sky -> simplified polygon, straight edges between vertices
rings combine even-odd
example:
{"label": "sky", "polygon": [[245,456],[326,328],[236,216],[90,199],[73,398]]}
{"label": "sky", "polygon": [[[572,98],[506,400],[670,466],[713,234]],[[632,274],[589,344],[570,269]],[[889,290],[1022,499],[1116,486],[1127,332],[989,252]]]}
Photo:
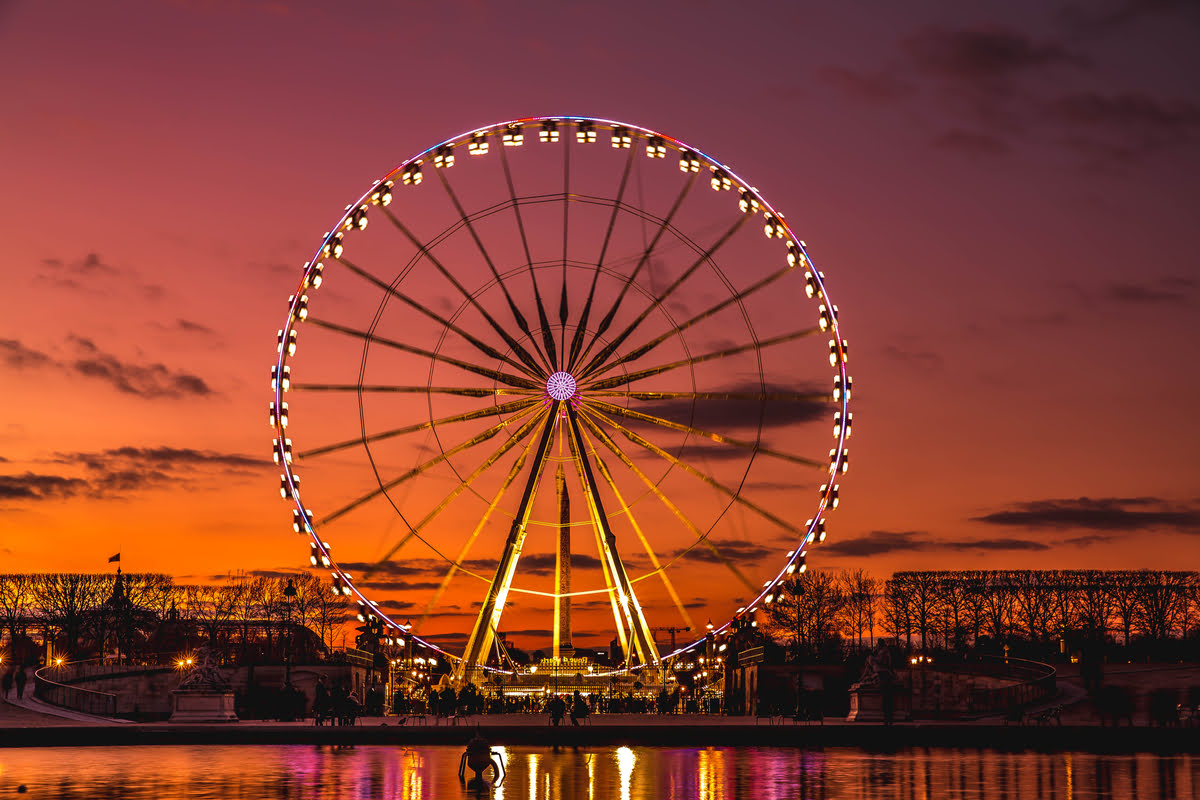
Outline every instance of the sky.
{"label": "sky", "polygon": [[[854,377],[852,462],[811,567],[871,571],[956,568],[1193,568],[1200,564],[1200,377],[1194,366],[1200,326],[1195,208],[1200,200],[1200,8],[1185,0],[1116,0],[1092,3],[518,2],[270,2],[8,2],[0,2],[0,212],[6,244],[0,339],[0,557],[5,571],[100,571],[118,550],[126,570],[167,572],[194,582],[233,572],[287,574],[308,564],[270,458],[268,369],[303,266],[348,205],[395,166],[441,140],[520,116],[579,115],[622,121],[669,133],[730,166],[782,213],[826,278]],[[701,492],[680,484],[672,494],[722,524],[712,538],[737,567],[760,577],[777,571],[788,539],[743,507],[723,517]],[[416,543],[374,574],[375,588],[398,615],[421,615],[445,569]],[[669,569],[692,616],[722,619],[739,601],[730,570],[700,550]],[[338,559],[366,568],[396,541],[396,508],[377,502],[327,532]],[[813,512],[820,475],[765,474],[761,454],[740,473],[754,496],[798,525]],[[307,328],[296,366],[323,381],[350,374],[363,342]],[[328,398],[291,393],[298,449],[359,434]],[[331,320],[365,331],[380,300],[352,276],[330,274],[321,296]],[[302,486],[328,508],[372,484],[349,458],[317,459]],[[819,336],[787,363],[769,360],[764,380],[799,390],[830,381]],[[453,582],[422,630],[462,634],[485,582]],[[432,506],[455,482],[434,474],[406,483],[394,499],[407,520]],[[785,332],[804,293],[800,282],[753,310],[756,329]],[[542,643],[548,619],[520,596],[505,626]],[[464,536],[486,504],[482,490],[445,514],[446,536]],[[689,543],[657,509],[645,517],[663,555],[680,554]],[[391,209],[416,225],[433,226],[432,194],[407,193]],[[638,156],[638,185],[661,216],[669,186]],[[764,425],[780,441],[797,443],[811,426],[803,414]],[[393,427],[429,417],[401,403],[369,407]],[[429,436],[387,456],[385,470],[413,464],[431,447]],[[520,153],[534,182],[555,176],[531,140]],[[430,308],[454,308],[434,279],[412,275]],[[489,529],[473,559],[489,573],[503,537]],[[698,206],[687,234],[707,241],[717,218]],[[654,598],[654,626],[681,624],[667,599]],[[393,303],[383,324],[401,332],[420,328]],[[547,536],[528,587],[548,587]],[[545,486],[535,515],[545,526],[557,511]],[[722,266],[733,276],[765,269],[753,258]],[[463,197],[481,208],[460,149]],[[377,357],[371,369],[405,375],[410,366]],[[828,421],[805,452],[824,458]],[[629,224],[621,257],[637,252],[638,227]],[[389,264],[386,239],[361,249]],[[737,468],[698,454],[706,470]],[[375,211],[365,237],[388,227]],[[646,569],[630,544],[630,569]],[[727,341],[718,330],[698,344]]]}

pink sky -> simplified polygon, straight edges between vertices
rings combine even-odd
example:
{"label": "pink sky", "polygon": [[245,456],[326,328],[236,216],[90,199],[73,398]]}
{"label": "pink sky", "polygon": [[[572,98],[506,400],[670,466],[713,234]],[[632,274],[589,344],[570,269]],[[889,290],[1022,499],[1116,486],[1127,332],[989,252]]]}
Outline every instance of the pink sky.
{"label": "pink sky", "polygon": [[[855,389],[853,464],[814,567],[865,567],[877,576],[911,568],[1194,568],[1200,555],[1200,477],[1196,346],[1200,341],[1200,290],[1195,213],[1200,197],[1200,53],[1194,47],[1200,19],[1193,4],[1128,1],[1013,9],[1011,4],[625,3],[357,3],[353,14],[328,3],[205,2],[9,3],[0,5],[0,213],[7,241],[0,337],[0,549],[5,571],[98,570],[120,549],[126,569],[169,572],[193,581],[232,571],[293,571],[308,562],[269,460],[267,371],[301,267],[348,204],[400,161],[463,130],[522,116],[572,114],[627,120],[689,141],[736,169],[783,213],[826,275],[851,352]],[[696,613],[726,618],[737,601],[724,568],[685,559],[674,574]],[[370,560],[390,534],[384,508],[330,540],[340,557]],[[787,546],[745,527],[722,537],[748,570],[765,576]],[[479,586],[465,583],[448,594],[441,630],[462,629]],[[517,604],[512,630],[543,630],[550,621]],[[796,369],[796,382],[830,380],[819,354]],[[811,512],[815,485],[796,491],[797,525]],[[418,615],[426,596],[385,593]],[[314,485],[337,487],[337,467],[312,472]],[[412,489],[418,500],[447,490],[437,481]],[[321,301],[354,300],[332,280]],[[658,625],[678,625],[678,615],[660,602]]]}

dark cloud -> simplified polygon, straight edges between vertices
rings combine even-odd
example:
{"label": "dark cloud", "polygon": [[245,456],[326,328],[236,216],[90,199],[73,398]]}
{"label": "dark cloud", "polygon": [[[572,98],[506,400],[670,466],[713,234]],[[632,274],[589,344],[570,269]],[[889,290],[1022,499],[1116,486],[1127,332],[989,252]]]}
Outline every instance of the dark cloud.
{"label": "dark cloud", "polygon": [[847,539],[832,539],[817,546],[817,551],[821,556],[848,557],[863,557],[880,555],[895,552],[913,551],[929,549],[929,541],[925,539],[926,533],[914,531],[897,532],[878,530],[871,532],[865,536]]}
{"label": "dark cloud", "polygon": [[977,517],[972,520],[989,524],[1027,528],[1084,529],[1107,531],[1131,531],[1158,528],[1173,528],[1191,533],[1200,532],[1200,509],[1192,507],[1174,507],[1166,501],[1151,497],[1117,498],[1095,498],[1082,497],[1070,499],[1050,499],[1015,504],[1008,508]]}
{"label": "dark cloud", "polygon": [[123,361],[114,355],[103,351],[90,339],[70,334],[68,340],[75,348],[77,356],[66,365],[71,370],[81,375],[104,381],[120,392],[147,398],[203,397],[213,395],[213,391],[201,377],[185,372],[171,369],[161,363],[140,364]]}
{"label": "dark cloud", "polygon": [[1042,551],[1051,549],[1049,544],[1034,540],[1003,538],[994,539],[943,541],[934,542],[933,546],[937,548],[959,551],[977,550],[982,551]]}
{"label": "dark cloud", "polygon": [[934,351],[905,349],[894,345],[886,345],[883,350],[883,354],[889,359],[928,371],[940,369],[942,365],[942,357]]}
{"label": "dark cloud", "polygon": [[1117,3],[1105,2],[1090,2],[1086,4],[1068,3],[1059,11],[1059,20],[1068,31],[1078,34],[1092,34],[1114,32],[1121,32],[1133,25],[1152,18],[1175,15],[1188,19],[1193,23],[1200,22],[1199,8],[1193,0],[1123,0]]}
{"label": "dark cloud", "polygon": [[18,340],[10,339],[0,339],[0,362],[11,368],[17,369],[34,368],[49,366],[53,366],[57,363],[51,357],[40,351],[27,347]]}
{"label": "dark cloud", "polygon": [[[521,556],[518,565],[518,571],[525,574],[544,576],[554,573],[556,562],[556,555],[552,553],[534,553]],[[599,569],[601,565],[600,558],[583,553],[571,553],[571,565],[573,569]],[[479,568],[486,568],[490,572],[495,570],[495,562],[484,561],[479,564]]]}
{"label": "dark cloud", "polygon": [[915,531],[895,532],[877,530],[858,538],[830,540],[817,546],[816,552],[823,556],[828,555],[836,557],[866,557],[898,552],[925,552],[939,550],[962,552],[970,551],[987,552],[1026,551],[1041,551],[1050,549],[1050,545],[1037,540],[1006,538],[984,539],[962,539],[954,540],[929,538],[927,533]]}
{"label": "dark cloud", "polygon": [[129,493],[187,480],[200,473],[216,471],[229,475],[255,469],[266,469],[269,464],[264,459],[238,454],[186,448],[156,447],[147,448],[127,446],[100,451],[65,453],[55,453],[50,462],[83,467],[89,472],[85,482],[90,496],[106,499],[118,498]]}
{"label": "dark cloud", "polygon": [[1162,99],[1146,93],[1130,92],[1112,94],[1099,91],[1087,91],[1066,94],[1048,102],[1041,111],[1044,118],[1068,130],[1063,142],[1088,158],[1121,162],[1139,158],[1166,149],[1195,141],[1200,133],[1200,106],[1188,101]]}
{"label": "dark cloud", "polygon": [[[831,415],[831,407],[824,387],[787,387],[768,384],[764,386],[754,382],[743,382],[737,384],[705,390],[715,394],[748,395],[752,397],[714,397],[710,398],[649,400],[631,399],[628,406],[630,410],[659,417],[668,421],[720,433],[758,428],[760,422],[766,428],[811,422]],[[622,423],[641,431],[647,426],[658,427],[648,423],[625,419]]]}
{"label": "dark cloud", "polygon": [[[754,562],[774,551],[764,546],[754,542],[732,539],[718,539],[710,536],[708,541],[717,548],[721,556],[736,563]],[[701,542],[687,552],[686,559],[710,563],[722,563],[720,557]],[[676,557],[686,551],[682,549],[674,552],[671,557]]]}
{"label": "dark cloud", "polygon": [[957,128],[953,128],[936,137],[933,142],[934,146],[940,149],[958,152],[971,157],[993,157],[1006,155],[1011,149],[1008,143],[1001,138],[991,134]]}
{"label": "dark cloud", "polygon": [[392,600],[385,600],[376,604],[379,609],[384,611],[403,612],[409,611],[416,607],[417,604],[412,602]]}
{"label": "dark cloud", "polygon": [[999,26],[982,26],[966,29],[952,30],[939,26],[931,26],[915,33],[904,41],[904,47],[918,69],[930,75],[992,87],[1017,75],[1064,65],[1083,65],[1087,61],[1060,44],[1049,42],[1037,42],[1022,32]]}
{"label": "dark cloud", "polygon": [[1147,305],[1180,305],[1188,303],[1194,295],[1195,281],[1181,278],[1167,278],[1148,285],[1143,285],[1128,283],[1114,283],[1108,286],[1105,293],[1107,298],[1117,302]]}
{"label": "dark cloud", "polygon": [[216,334],[214,329],[201,323],[182,318],[178,318],[170,325],[155,322],[150,324],[156,329],[168,332],[178,332],[211,336]]}
{"label": "dark cloud", "polygon": [[1115,534],[1090,534],[1086,535],[1073,537],[1063,540],[1062,544],[1081,547],[1085,547],[1097,544],[1107,543],[1115,538]]}
{"label": "dark cloud", "polygon": [[911,94],[914,90],[912,85],[898,77],[894,71],[881,71],[875,72],[861,71],[838,66],[829,66],[820,70],[817,75],[822,81],[845,95],[855,99],[870,102],[881,102],[893,100]]}
{"label": "dark cloud", "polygon": [[354,582],[359,589],[375,591],[419,591],[435,589],[441,584],[431,581],[416,581],[412,582],[387,580],[366,580]]}
{"label": "dark cloud", "polygon": [[77,478],[55,475],[37,474],[30,472],[19,475],[0,475],[0,501],[36,501],[53,500],[71,497],[87,490],[88,486],[87,481]]}

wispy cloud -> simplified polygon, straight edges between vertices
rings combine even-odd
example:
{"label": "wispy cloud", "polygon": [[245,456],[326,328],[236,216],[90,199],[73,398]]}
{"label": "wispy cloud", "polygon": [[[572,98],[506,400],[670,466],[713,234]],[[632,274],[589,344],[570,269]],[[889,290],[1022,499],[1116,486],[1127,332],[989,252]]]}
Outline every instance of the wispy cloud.
{"label": "wispy cloud", "polygon": [[89,485],[86,480],[72,477],[26,472],[20,475],[0,475],[0,501],[38,501],[57,500],[71,497],[86,491]]}
{"label": "wispy cloud", "polygon": [[864,536],[847,539],[831,540],[817,546],[816,552],[823,556],[858,558],[904,552],[925,552],[938,551],[986,553],[996,552],[1042,551],[1052,549],[1050,544],[1039,540],[1010,538],[960,539],[937,538],[920,531],[894,531],[875,530]]}
{"label": "wispy cloud", "polygon": [[1167,501],[1156,497],[1106,498],[1079,497],[1066,499],[1049,499],[1017,503],[1005,508],[972,519],[992,525],[1019,527],[1031,529],[1086,529],[1104,531],[1129,531],[1159,528],[1171,528],[1190,533],[1200,533],[1200,508],[1172,505]]}

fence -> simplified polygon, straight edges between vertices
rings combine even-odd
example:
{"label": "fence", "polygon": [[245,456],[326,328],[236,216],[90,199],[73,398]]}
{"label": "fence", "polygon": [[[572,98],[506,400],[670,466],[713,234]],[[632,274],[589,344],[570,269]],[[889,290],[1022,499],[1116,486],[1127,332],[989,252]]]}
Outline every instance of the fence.
{"label": "fence", "polygon": [[43,702],[63,708],[99,716],[113,717],[116,713],[116,695],[108,693],[95,691],[60,683],[51,679],[48,674],[63,668],[55,666],[41,668],[35,672],[35,696]]}

